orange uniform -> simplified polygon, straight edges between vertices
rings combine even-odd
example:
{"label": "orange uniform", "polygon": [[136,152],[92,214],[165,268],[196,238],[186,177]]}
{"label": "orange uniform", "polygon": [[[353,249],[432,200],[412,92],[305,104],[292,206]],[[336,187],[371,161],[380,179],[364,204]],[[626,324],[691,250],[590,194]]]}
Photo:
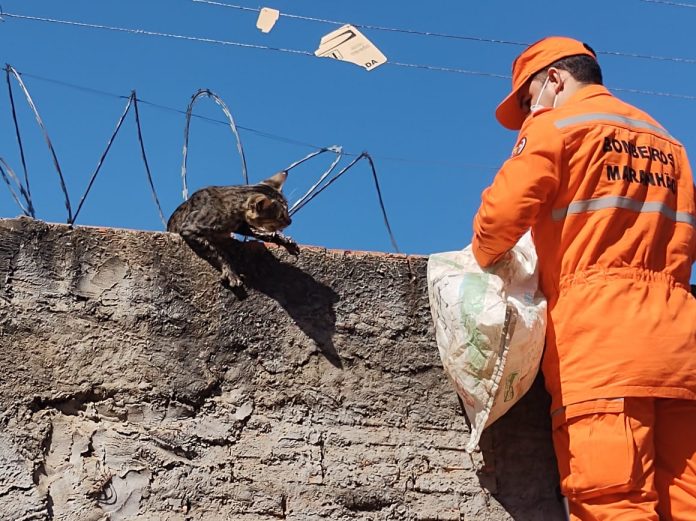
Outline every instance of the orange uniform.
{"label": "orange uniform", "polygon": [[696,213],[692,175],[684,148],[648,115],[612,96],[603,85],[583,87],[564,106],[532,114],[521,128],[514,156],[504,164],[490,187],[483,192],[482,203],[474,221],[473,252],[482,267],[496,262],[531,226],[538,254],[541,290],[550,302],[546,349],[542,366],[554,410],[563,405],[599,398],[636,396],[696,399],[696,301],[689,291],[690,268],[696,257]]}
{"label": "orange uniform", "polygon": [[[572,519],[658,519],[656,510],[666,519],[696,519],[696,419],[682,433],[690,438],[683,450],[661,449],[655,440],[676,443],[663,432],[682,428],[682,416],[662,412],[664,408],[696,415],[696,300],[689,292],[690,269],[696,258],[696,197],[690,166],[683,146],[649,115],[615,98],[601,85],[585,85],[555,109],[543,109],[527,117],[507,117],[510,128],[516,128],[515,118],[522,124],[513,155],[501,168],[490,187],[483,192],[481,206],[474,220],[473,252],[481,266],[493,265],[531,227],[539,258],[540,286],[549,303],[547,338],[542,370],[552,401],[554,440],[564,493],[570,498]],[[531,70],[512,75],[518,89],[532,76],[535,58],[542,67],[555,61],[553,44],[566,45],[559,37],[523,64]],[[657,507],[657,490],[669,495],[677,478],[666,469],[680,467],[686,484]],[[620,512],[634,504],[644,505],[636,517],[621,517]],[[661,454],[680,454],[675,461],[660,461]],[[672,517],[672,506],[681,513]]]}

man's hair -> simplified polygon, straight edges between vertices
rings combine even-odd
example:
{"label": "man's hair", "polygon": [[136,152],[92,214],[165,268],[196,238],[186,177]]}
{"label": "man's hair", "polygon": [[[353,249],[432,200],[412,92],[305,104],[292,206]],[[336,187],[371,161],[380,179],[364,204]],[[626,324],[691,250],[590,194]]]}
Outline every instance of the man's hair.
{"label": "man's hair", "polygon": [[[554,67],[558,69],[567,71],[579,82],[587,84],[603,84],[602,71],[596,59],[591,56],[584,55],[575,55],[562,58],[546,67],[534,75],[534,78],[544,80],[547,74],[548,68]],[[586,48],[594,54],[593,50],[585,44]]]}

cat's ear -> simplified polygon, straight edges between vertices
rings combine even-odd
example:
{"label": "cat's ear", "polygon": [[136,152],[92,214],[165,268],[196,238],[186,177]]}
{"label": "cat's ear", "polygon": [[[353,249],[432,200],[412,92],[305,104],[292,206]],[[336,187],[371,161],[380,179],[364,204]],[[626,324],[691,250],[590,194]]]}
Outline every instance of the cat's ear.
{"label": "cat's ear", "polygon": [[273,201],[266,196],[261,194],[257,194],[252,197],[249,202],[249,206],[257,213],[261,213],[268,209],[269,207],[273,205]]}
{"label": "cat's ear", "polygon": [[277,173],[271,177],[261,182],[260,184],[264,184],[269,186],[273,188],[278,191],[281,190],[284,183],[287,178],[288,172],[283,170]]}

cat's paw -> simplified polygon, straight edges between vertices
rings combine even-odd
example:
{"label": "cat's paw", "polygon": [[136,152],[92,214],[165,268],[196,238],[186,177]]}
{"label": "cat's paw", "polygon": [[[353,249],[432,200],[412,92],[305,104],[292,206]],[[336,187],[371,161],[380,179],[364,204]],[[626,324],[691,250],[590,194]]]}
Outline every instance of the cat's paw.
{"label": "cat's paw", "polygon": [[240,277],[229,268],[227,267],[223,267],[220,279],[223,284],[233,288],[243,287],[243,282]]}
{"label": "cat's paw", "polygon": [[297,243],[291,239],[290,239],[286,237],[286,240],[283,245],[288,252],[292,255],[296,256],[300,254],[300,249]]}

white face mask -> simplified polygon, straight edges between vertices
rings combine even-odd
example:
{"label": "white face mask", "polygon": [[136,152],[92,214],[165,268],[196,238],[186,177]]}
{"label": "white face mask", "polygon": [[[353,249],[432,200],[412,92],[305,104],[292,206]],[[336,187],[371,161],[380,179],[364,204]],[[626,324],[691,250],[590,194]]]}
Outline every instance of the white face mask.
{"label": "white face mask", "polygon": [[[550,76],[548,74],[540,90],[535,103],[530,106],[530,112],[532,113],[536,112],[541,109],[546,108],[546,107],[540,104],[541,98],[548,84]],[[553,100],[552,108],[555,108],[557,100],[558,94],[556,93]]]}

